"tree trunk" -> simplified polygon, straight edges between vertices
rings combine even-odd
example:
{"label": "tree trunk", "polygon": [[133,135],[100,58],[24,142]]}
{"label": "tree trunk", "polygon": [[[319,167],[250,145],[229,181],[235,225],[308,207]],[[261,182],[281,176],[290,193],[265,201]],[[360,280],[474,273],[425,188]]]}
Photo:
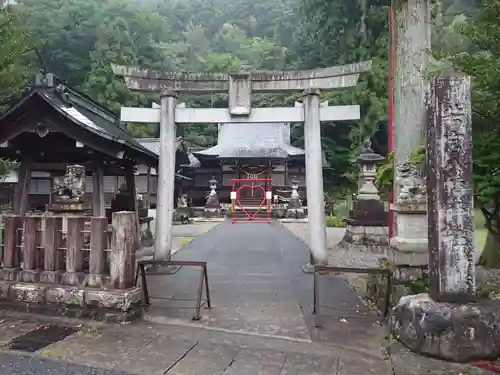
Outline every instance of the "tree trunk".
{"label": "tree trunk", "polygon": [[479,262],[479,263],[487,268],[500,268],[500,242],[489,230],[487,236],[485,243]]}

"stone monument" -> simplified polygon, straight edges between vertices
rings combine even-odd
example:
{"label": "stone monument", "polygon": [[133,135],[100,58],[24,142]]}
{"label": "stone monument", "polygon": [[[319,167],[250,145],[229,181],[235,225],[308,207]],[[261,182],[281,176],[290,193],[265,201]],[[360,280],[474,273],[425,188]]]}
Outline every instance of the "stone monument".
{"label": "stone monument", "polygon": [[[387,255],[388,249],[388,225],[387,213],[385,210],[384,204],[381,200],[374,182],[376,175],[376,164],[385,159],[381,155],[377,154],[372,150],[370,141],[366,140],[363,145],[361,152],[357,160],[361,164],[361,169],[359,177],[359,189],[352,208],[349,213],[349,217],[345,219],[346,225],[346,231],[342,240],[337,246],[342,249],[348,250],[355,253],[364,252]],[[378,260],[374,258],[374,266]]]}
{"label": "stone monument", "polygon": [[210,189],[204,209],[204,217],[215,217],[220,216],[221,205],[220,204],[216,190],[218,181],[214,177],[209,181]]}
{"label": "stone monument", "polygon": [[459,362],[472,362],[477,360],[496,359],[500,356],[500,341],[498,337],[497,328],[500,323],[500,302],[493,300],[480,300],[476,297],[472,214],[473,202],[472,177],[472,143],[470,78],[459,75],[443,75],[432,80],[427,106],[427,182],[429,265],[429,293],[407,296],[400,299],[392,314],[392,331],[396,338],[413,351],[438,358]]}
{"label": "stone monument", "polygon": [[287,206],[286,215],[287,218],[294,218],[301,219],[305,217],[304,207],[303,209],[302,201],[298,192],[299,182],[295,175],[291,182],[292,184],[292,190],[291,194],[290,199]]}

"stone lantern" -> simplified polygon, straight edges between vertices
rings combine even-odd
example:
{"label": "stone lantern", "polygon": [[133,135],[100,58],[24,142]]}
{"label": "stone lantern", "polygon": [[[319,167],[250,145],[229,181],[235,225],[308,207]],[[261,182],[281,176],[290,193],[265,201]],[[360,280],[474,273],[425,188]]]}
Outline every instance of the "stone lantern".
{"label": "stone lantern", "polygon": [[[361,152],[357,160],[360,165],[360,172],[358,184],[358,192],[348,216],[345,220],[346,224],[346,231],[343,239],[338,245],[339,248],[357,253],[369,253],[376,254],[373,258],[371,262],[373,266],[378,266],[378,257],[387,255],[388,251],[388,216],[384,204],[381,200],[377,188],[374,183],[376,176],[376,165],[385,158],[372,150],[370,141],[366,140],[363,145]],[[364,260],[368,261],[368,257]]]}
{"label": "stone lantern", "polygon": [[218,182],[215,178],[215,176],[213,176],[211,180],[209,182],[210,192],[207,198],[207,199],[204,210],[206,216],[216,216],[220,214],[220,204],[216,190]]}
{"label": "stone lantern", "polygon": [[359,200],[371,200],[380,201],[380,197],[377,189],[374,183],[377,171],[375,166],[385,158],[371,150],[371,142],[367,139],[363,145],[361,152],[357,160],[361,167],[361,173],[360,171],[358,193],[356,199]]}
{"label": "stone lantern", "polygon": [[290,200],[287,207],[286,216],[288,218],[304,218],[305,214],[304,209],[302,205],[302,201],[298,192],[299,180],[294,176],[291,182],[292,191],[291,193]]}

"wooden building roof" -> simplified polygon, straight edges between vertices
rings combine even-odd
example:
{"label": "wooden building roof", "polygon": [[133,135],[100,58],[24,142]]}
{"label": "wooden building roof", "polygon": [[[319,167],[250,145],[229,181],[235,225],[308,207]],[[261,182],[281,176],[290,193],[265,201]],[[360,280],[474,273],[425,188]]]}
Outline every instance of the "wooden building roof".
{"label": "wooden building roof", "polygon": [[[85,95],[61,83],[52,75],[45,75],[49,76],[44,83],[34,87],[16,104],[9,110],[0,115],[0,156],[18,159],[24,157],[36,158],[49,152],[43,151],[39,141],[46,137],[54,142],[55,150],[50,150],[54,158],[58,150],[63,154],[62,145],[60,151],[57,140],[62,140],[64,136],[75,141],[71,152],[80,150],[80,157],[84,157],[82,152],[97,154],[103,159],[115,161],[119,164],[143,164],[154,166],[158,165],[158,155],[140,144],[127,133],[113,113],[101,106]],[[15,139],[22,135],[26,136],[23,140],[11,145],[10,141]],[[49,141],[45,147],[50,148]]]}

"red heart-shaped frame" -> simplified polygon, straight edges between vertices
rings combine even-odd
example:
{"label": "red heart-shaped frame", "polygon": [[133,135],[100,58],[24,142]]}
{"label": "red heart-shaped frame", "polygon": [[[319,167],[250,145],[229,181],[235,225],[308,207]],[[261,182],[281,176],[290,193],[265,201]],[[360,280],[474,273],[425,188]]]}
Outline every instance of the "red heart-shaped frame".
{"label": "red heart-shaped frame", "polygon": [[[239,206],[243,211],[245,214],[249,219],[249,220],[253,220],[257,215],[262,207],[264,206],[266,198],[265,197],[265,190],[263,186],[261,185],[241,185],[236,192],[236,196],[237,196],[236,200]],[[258,208],[253,215],[250,215],[246,210],[239,200],[239,191],[246,188],[252,189],[258,189],[262,190],[263,194],[263,197],[259,207]]]}

